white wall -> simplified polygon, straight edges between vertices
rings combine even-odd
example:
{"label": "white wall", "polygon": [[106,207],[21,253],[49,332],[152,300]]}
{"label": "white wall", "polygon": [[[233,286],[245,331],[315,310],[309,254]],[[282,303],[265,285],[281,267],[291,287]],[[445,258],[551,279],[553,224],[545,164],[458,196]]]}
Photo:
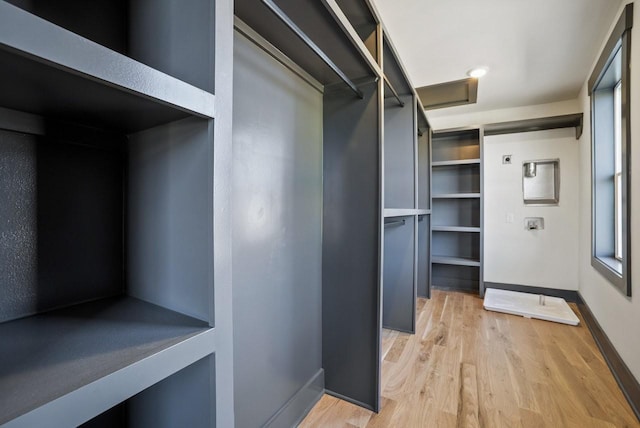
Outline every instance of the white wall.
{"label": "white wall", "polygon": [[[636,378],[640,381],[640,336],[637,331],[640,321],[640,255],[640,173],[630,175],[632,188],[630,229],[632,234],[631,247],[632,289],[635,297],[627,298],[591,267],[591,190],[590,119],[590,109],[586,83],[591,70],[589,70],[579,97],[575,100],[543,105],[496,110],[464,115],[434,116],[429,118],[435,130],[462,126],[583,112],[585,124],[583,134],[578,142],[579,158],[578,174],[579,202],[578,209],[575,214],[579,219],[578,242],[578,290],[584,300],[624,361]],[[640,117],[637,112],[640,108],[640,8],[637,4],[634,11],[635,28],[632,32],[631,75],[631,131],[632,137],[631,170],[640,171]],[[485,247],[490,240],[491,236],[485,236]],[[617,19],[624,6],[615,15]],[[592,70],[598,58],[593,59]],[[602,41],[601,50],[606,42],[606,38]],[[561,200],[566,195],[561,192]],[[611,30],[615,24],[615,20],[611,25]],[[485,182],[485,191],[489,188]],[[625,0],[625,4],[631,1]]]}
{"label": "white wall", "polygon": [[[640,174],[631,174],[631,188],[632,192],[630,226],[632,236],[631,251],[632,298],[627,298],[595,270],[590,265],[591,243],[591,203],[590,186],[591,170],[590,137],[589,126],[585,126],[585,131],[579,142],[580,151],[580,235],[579,292],[620,355],[637,379],[640,380],[640,335],[637,329],[640,324],[640,262]],[[635,26],[632,31],[631,76],[631,137],[632,141],[631,160],[631,171],[640,171],[640,117],[638,113],[640,109],[640,6],[635,4],[634,17]],[[585,83],[580,96],[580,102],[588,120],[589,100]]]}
{"label": "white wall", "polygon": [[[578,290],[578,176],[578,162],[579,146],[572,128],[484,137],[484,281],[571,290]],[[523,201],[522,178],[522,161],[560,158],[560,198],[558,206],[548,207],[525,206]],[[544,217],[544,230],[534,231],[524,230],[524,217]],[[512,164],[502,165],[502,155],[512,155]],[[513,218],[510,223],[507,218],[509,213]]]}

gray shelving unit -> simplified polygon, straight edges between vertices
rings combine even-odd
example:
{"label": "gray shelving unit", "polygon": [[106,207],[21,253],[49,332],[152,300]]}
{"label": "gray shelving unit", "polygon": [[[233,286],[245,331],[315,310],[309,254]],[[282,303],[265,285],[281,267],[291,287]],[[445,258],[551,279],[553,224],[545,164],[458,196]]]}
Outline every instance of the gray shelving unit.
{"label": "gray shelving unit", "polygon": [[383,37],[382,59],[385,85],[383,181],[384,185],[385,225],[383,255],[383,327],[411,333],[415,332],[417,295],[429,297],[430,212],[431,179],[430,168],[430,127],[418,98],[391,42],[387,37]]}
{"label": "gray shelving unit", "polygon": [[[384,313],[404,324],[407,331],[414,329],[418,248],[426,259],[420,275],[428,274],[428,229],[430,213],[429,170],[429,125],[416,94],[380,21],[379,14],[370,1],[235,0],[235,11],[241,33],[251,39],[273,58],[323,93],[322,212],[322,260],[321,375],[305,385],[287,402],[281,388],[274,392],[282,407],[271,406],[273,417],[265,424],[288,425],[304,407],[318,397],[315,387],[321,383],[326,392],[375,411],[380,410],[381,338]],[[271,347],[238,339],[236,359],[247,358],[238,367]],[[242,390],[236,390],[237,411],[246,411],[258,421],[257,412],[266,413],[264,403],[257,407]],[[299,385],[300,371],[281,370],[278,382]],[[395,259],[388,245],[402,247],[404,257]],[[252,377],[258,387],[270,388],[263,375]],[[316,360],[312,348],[307,345],[304,354],[308,363]],[[238,378],[248,385],[251,377],[240,373]],[[393,231],[385,223],[401,221]],[[312,254],[314,250],[299,243],[300,249]],[[291,127],[287,120],[281,120],[283,130]],[[265,41],[257,42],[254,34]]]}
{"label": "gray shelving unit", "polygon": [[483,132],[482,128],[461,128],[433,132],[431,161],[433,200],[431,234],[431,242],[432,286],[484,294],[482,275],[483,228],[482,224],[482,148]]}
{"label": "gray shelving unit", "polygon": [[4,245],[0,251],[0,367],[0,423],[4,426],[165,426],[232,426],[233,418],[232,384],[226,373],[232,370],[229,282],[219,281],[231,270],[222,253],[214,252],[229,245],[228,236],[213,231],[229,230],[229,219],[221,208],[226,194],[211,189],[227,184],[228,172],[213,165],[229,163],[230,125],[217,123],[229,117],[230,96],[225,79],[231,66],[231,10],[229,1],[197,0],[185,9],[178,0],[119,2],[100,0],[89,3],[71,0],[59,1],[0,1],[0,196],[6,202],[0,212]]}
{"label": "gray shelving unit", "polygon": [[[380,122],[383,105],[382,84],[376,62],[368,48],[376,49],[378,29],[366,2],[348,2],[343,10],[334,0],[325,2],[289,0],[264,1],[258,0],[235,0],[235,15],[249,28],[272,46],[272,57],[286,66],[311,83],[315,82],[322,93],[322,241],[320,247],[322,258],[321,289],[321,318],[307,321],[321,324],[321,348],[309,360],[320,359],[322,373],[320,387],[329,393],[376,411],[379,407],[381,317],[382,301],[379,285],[381,281],[382,183],[380,179],[382,126]],[[285,396],[270,410],[278,420],[265,421],[273,426],[289,426],[319,398],[315,385],[303,385],[289,403]],[[285,369],[277,373],[283,384],[290,384],[301,375]],[[361,20],[369,27],[357,33],[348,19]],[[239,406],[249,412],[256,412],[252,402],[240,398]],[[299,241],[300,252],[314,253],[316,248],[304,248],[310,241]],[[272,388],[261,376],[255,380],[264,390]],[[249,348],[238,348],[237,358],[243,358]],[[288,314],[282,313],[282,322],[291,322]],[[257,346],[252,352],[259,353],[266,348]],[[315,311],[311,310],[301,314],[311,316]]]}

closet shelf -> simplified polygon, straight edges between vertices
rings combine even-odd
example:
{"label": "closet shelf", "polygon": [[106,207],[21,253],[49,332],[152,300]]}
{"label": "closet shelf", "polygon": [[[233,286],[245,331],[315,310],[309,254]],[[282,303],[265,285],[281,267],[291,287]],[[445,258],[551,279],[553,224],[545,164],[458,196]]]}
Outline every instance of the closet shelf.
{"label": "closet shelf", "polygon": [[215,95],[211,94],[80,36],[5,2],[0,2],[0,82],[3,107],[39,114],[48,117],[131,133],[190,116],[214,118]]}
{"label": "closet shelf", "polygon": [[383,214],[385,218],[394,217],[408,216],[419,215],[426,215],[431,214],[431,209],[407,209],[389,208],[385,208]]}
{"label": "closet shelf", "polygon": [[480,267],[480,261],[476,259],[470,258],[458,257],[442,256],[432,255],[432,263],[438,264],[442,264],[462,266],[475,266]]}
{"label": "closet shelf", "polygon": [[472,198],[480,198],[480,193],[449,193],[445,194],[436,194],[431,197],[434,199],[451,199]]}
{"label": "closet shelf", "polygon": [[[70,418],[91,418],[209,354],[214,352],[214,329],[204,322],[131,297],[116,297],[82,304],[0,324],[0,390],[4,391],[0,406],[0,425],[9,421],[17,425],[29,425],[31,420],[49,420],[53,426],[70,425]],[[95,414],[85,413],[98,410]]]}
{"label": "closet shelf", "polygon": [[432,231],[437,232],[480,232],[482,228],[478,227],[456,226],[432,226]]}
{"label": "closet shelf", "polygon": [[444,166],[467,165],[480,164],[480,159],[462,159],[458,160],[438,161],[432,162],[432,166],[435,167]]}

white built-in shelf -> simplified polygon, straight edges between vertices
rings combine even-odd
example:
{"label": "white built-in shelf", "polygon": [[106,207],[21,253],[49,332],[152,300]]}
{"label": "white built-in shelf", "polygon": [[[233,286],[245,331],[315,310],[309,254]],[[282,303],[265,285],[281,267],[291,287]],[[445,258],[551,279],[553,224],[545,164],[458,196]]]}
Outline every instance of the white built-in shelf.
{"label": "white built-in shelf", "polygon": [[476,259],[459,257],[442,256],[432,255],[432,263],[441,264],[453,265],[464,266],[480,266],[480,261]]}
{"label": "white built-in shelf", "polygon": [[207,92],[78,35],[6,2],[0,0],[0,90],[3,107],[32,113],[52,118],[112,129],[130,133],[191,116],[214,118],[215,96]]}
{"label": "white built-in shelf", "polygon": [[0,392],[0,425],[9,422],[7,426],[33,426],[39,421],[50,421],[51,426],[75,426],[106,410],[215,351],[214,329],[204,322],[131,297],[121,297],[99,300],[0,324]]}
{"label": "white built-in shelf", "polygon": [[467,165],[480,164],[480,159],[460,159],[458,160],[438,161],[432,162],[432,166],[435,167],[444,166]]}
{"label": "white built-in shelf", "polygon": [[456,226],[432,226],[432,231],[443,232],[480,232],[482,228],[478,227]]}
{"label": "white built-in shelf", "polygon": [[449,193],[445,194],[436,194],[432,195],[433,200],[434,199],[447,199],[476,198],[480,198],[480,193]]}

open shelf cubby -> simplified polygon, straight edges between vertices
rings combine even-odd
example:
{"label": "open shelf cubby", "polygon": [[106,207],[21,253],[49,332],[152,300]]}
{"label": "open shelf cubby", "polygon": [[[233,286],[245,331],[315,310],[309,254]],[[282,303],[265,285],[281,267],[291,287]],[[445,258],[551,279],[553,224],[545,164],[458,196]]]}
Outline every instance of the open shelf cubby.
{"label": "open shelf cubby", "polygon": [[445,264],[433,264],[432,269],[432,286],[436,288],[446,289],[469,292],[478,293],[478,285],[480,281],[480,268],[476,266],[465,266]]}
{"label": "open shelf cubby", "polygon": [[462,164],[460,165],[434,166],[432,172],[432,185],[435,194],[468,193],[479,193],[480,189],[480,164]]}
{"label": "open shelf cubby", "polygon": [[[155,413],[199,414],[197,426],[215,426],[215,400],[213,364],[216,343],[213,313],[213,172],[215,0],[194,0],[186,9],[179,0],[142,1],[110,0],[84,1],[0,0],[0,200],[0,234],[3,238],[0,253],[0,390],[6,392],[0,402],[0,426],[77,426],[141,393],[155,398],[128,416],[127,426],[170,426],[172,418],[152,424]],[[155,386],[169,381],[176,375],[185,387],[172,390]],[[202,379],[179,375],[192,369],[199,372]],[[209,359],[212,369],[195,368]],[[164,391],[156,395],[147,392],[151,389]]]}
{"label": "open shelf cubby", "polygon": [[480,198],[473,198],[471,199],[438,199],[433,201],[432,218],[432,226],[434,229],[439,226],[454,227],[458,226],[463,227],[469,227],[480,228]]}
{"label": "open shelf cubby", "polygon": [[[200,18],[191,25],[187,21],[204,13],[209,16],[210,1],[194,1],[194,7],[181,8],[184,12],[168,18],[165,14],[179,7],[178,2],[166,0],[146,9],[143,2],[108,1],[102,0],[90,3],[68,0],[61,4],[57,2],[12,0],[18,7],[4,1],[0,2],[0,90],[3,94],[1,107],[37,114],[53,119],[83,123],[87,125],[130,133],[194,115],[207,118],[214,117],[214,95],[207,64],[213,53],[213,29]],[[156,29],[170,23],[181,31],[165,32]],[[143,36],[144,31],[153,33],[153,41]],[[190,49],[179,50],[181,43],[189,43]]]}

